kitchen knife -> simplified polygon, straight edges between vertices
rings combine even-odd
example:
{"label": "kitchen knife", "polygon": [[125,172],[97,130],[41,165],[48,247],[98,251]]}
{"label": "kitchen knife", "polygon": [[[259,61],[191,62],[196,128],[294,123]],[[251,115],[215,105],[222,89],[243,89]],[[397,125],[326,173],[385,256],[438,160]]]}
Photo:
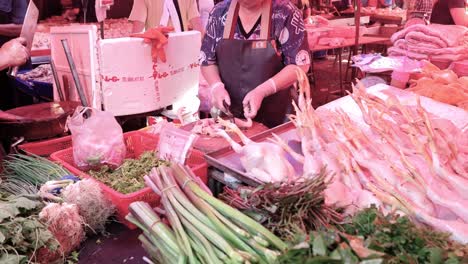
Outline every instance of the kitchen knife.
{"label": "kitchen knife", "polygon": [[225,109],[226,110],[222,112],[230,119],[230,120],[234,125],[235,123],[235,121],[234,116],[230,110],[230,106],[228,105],[226,101],[223,100],[223,105]]}
{"label": "kitchen knife", "polygon": [[[39,11],[35,4],[34,4],[33,0],[30,0],[25,16],[21,31],[20,36],[26,39],[26,47],[30,53],[32,47],[34,35],[36,31],[37,24],[39,16]],[[10,70],[10,75],[15,76],[16,76],[18,70],[18,66],[14,67]]]}

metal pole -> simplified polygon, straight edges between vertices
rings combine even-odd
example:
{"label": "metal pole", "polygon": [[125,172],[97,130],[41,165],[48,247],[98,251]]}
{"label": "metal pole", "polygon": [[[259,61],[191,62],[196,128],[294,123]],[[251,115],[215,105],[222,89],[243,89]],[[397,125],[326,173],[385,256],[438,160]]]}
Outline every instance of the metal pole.
{"label": "metal pole", "polygon": [[61,40],[64,50],[74,81],[80,100],[83,106],[88,107],[89,105],[87,101],[87,99],[84,93],[76,68],[68,43],[67,39],[63,39]]}
{"label": "metal pole", "polygon": [[104,32],[104,20],[100,22],[101,34],[101,39],[104,39],[105,38],[104,35],[105,37]]}
{"label": "metal pole", "polygon": [[51,60],[51,66],[52,72],[56,86],[60,101],[65,101],[65,100],[61,86],[58,76],[58,74],[56,70],[55,64],[53,60]]}

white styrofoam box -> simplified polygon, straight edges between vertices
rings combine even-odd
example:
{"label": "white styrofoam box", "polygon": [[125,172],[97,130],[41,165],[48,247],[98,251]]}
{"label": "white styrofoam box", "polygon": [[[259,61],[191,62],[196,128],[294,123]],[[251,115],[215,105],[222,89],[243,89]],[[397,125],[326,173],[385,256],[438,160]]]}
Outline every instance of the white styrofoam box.
{"label": "white styrofoam box", "polygon": [[101,82],[104,109],[111,112],[117,116],[153,111],[165,107],[190,96],[195,97],[198,91],[199,76],[200,68],[198,64],[199,53],[201,46],[200,33],[196,31],[171,33],[170,32],[165,50],[167,59],[166,63],[153,63],[151,56],[151,46],[138,38],[103,39],[99,41],[99,55]]}
{"label": "white styrofoam box", "polygon": [[[185,102],[187,98],[196,97],[198,93],[198,84],[200,69],[198,61],[201,44],[201,36],[199,32],[194,31],[169,34],[165,51],[167,59],[166,63],[153,63],[151,56],[151,45],[147,44],[140,38],[122,38],[98,40],[96,26],[80,25],[78,26],[59,27],[51,29],[52,58],[56,64],[61,84],[67,95],[67,100],[79,101],[68,64],[60,40],[66,38],[68,40],[81,82],[91,106],[111,112],[116,116],[130,115],[158,110],[170,105]],[[59,98],[55,87],[54,92],[54,99]]]}
{"label": "white styrofoam box", "polygon": [[[96,108],[101,108],[101,93],[98,85],[98,65],[96,49],[97,37],[97,27],[94,25],[79,25],[77,26],[51,27],[51,55],[52,59],[55,63],[60,83],[65,95],[65,100],[72,101],[80,101],[71,73],[71,72],[61,41],[63,39],[67,39],[77,70],[85,94],[90,105]],[[58,100],[59,97],[54,82],[54,99]]]}

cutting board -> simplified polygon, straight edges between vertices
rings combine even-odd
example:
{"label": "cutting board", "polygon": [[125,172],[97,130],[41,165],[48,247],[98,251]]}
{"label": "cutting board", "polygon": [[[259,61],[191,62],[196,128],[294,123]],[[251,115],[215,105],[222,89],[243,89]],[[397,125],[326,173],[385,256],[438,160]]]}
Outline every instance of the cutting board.
{"label": "cutting board", "polygon": [[[204,135],[199,135],[197,139],[194,144],[194,148],[201,151],[205,153],[209,153],[229,146],[229,143],[224,139],[220,137],[211,137]],[[269,129],[261,123],[253,122],[253,124],[250,128],[243,130],[244,134],[249,138],[264,131]],[[180,127],[184,130],[189,131],[193,128],[194,124],[195,123],[191,123]],[[240,138],[236,135],[232,133],[229,133],[232,138],[237,142],[240,142]]]}

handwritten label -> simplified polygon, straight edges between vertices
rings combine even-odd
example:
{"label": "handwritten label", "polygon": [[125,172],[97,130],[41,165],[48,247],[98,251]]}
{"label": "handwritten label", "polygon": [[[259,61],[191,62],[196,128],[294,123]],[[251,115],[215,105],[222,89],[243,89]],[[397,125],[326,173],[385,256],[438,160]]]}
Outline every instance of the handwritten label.
{"label": "handwritten label", "polygon": [[161,130],[159,143],[157,148],[160,158],[183,164],[185,163],[188,153],[191,148],[196,137],[195,135],[189,132],[175,127],[172,123],[168,123]]}
{"label": "handwritten label", "polygon": [[127,82],[139,82],[144,81],[144,77],[140,76],[135,77],[133,76],[127,76],[119,78],[120,77],[114,76],[104,76],[103,79],[106,82],[120,82],[118,81]]}

